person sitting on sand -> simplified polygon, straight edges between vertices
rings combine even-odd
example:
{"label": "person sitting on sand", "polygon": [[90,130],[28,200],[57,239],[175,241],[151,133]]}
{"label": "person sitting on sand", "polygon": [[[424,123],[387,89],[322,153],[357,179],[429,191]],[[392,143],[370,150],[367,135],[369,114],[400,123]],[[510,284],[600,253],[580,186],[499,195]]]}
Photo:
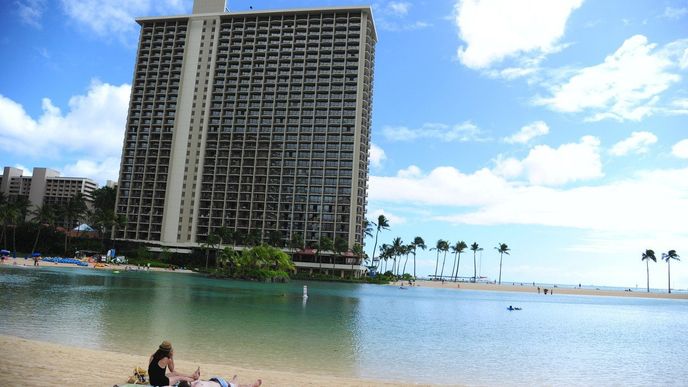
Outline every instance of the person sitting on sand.
{"label": "person sitting on sand", "polygon": [[[200,379],[200,367],[190,376],[185,375],[175,372],[172,347],[170,341],[163,341],[156,352],[149,359],[148,373],[150,380],[150,384],[154,386],[164,386],[175,385],[181,381],[186,381],[191,382]],[[169,368],[169,372],[165,372]]]}
{"label": "person sitting on sand", "polygon": [[233,378],[228,381],[220,377],[212,377],[207,381],[199,380],[191,382],[182,381],[178,385],[178,387],[259,387],[262,383],[261,379],[256,380],[253,384],[238,384],[237,375],[234,375]]}

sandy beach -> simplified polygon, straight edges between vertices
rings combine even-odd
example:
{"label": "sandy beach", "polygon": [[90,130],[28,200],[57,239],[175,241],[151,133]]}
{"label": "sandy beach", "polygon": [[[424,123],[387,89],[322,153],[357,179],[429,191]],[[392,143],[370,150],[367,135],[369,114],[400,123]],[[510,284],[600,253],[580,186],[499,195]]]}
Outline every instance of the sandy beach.
{"label": "sandy beach", "polygon": [[[544,289],[553,290],[555,295],[572,295],[605,296],[630,297],[649,298],[688,299],[688,293],[658,293],[654,292],[648,293],[642,289],[634,289],[631,291],[621,291],[585,288],[554,286],[555,285],[546,286],[540,285],[533,286],[532,283],[518,283],[514,284],[510,283],[504,283],[500,285],[492,283],[477,283],[463,282],[437,281],[417,280],[415,286],[435,288],[442,288],[458,290],[506,291],[509,292],[521,292],[538,293],[538,286],[540,287],[540,294],[544,296]],[[400,286],[402,282],[396,282],[389,285]],[[408,282],[403,282],[404,286],[408,286]]]}
{"label": "sandy beach", "polygon": [[[47,386],[51,385],[77,387],[111,386],[126,383],[128,377],[133,374],[134,366],[146,368],[149,355],[129,354],[73,347],[58,344],[28,340],[11,336],[0,335],[0,348],[5,348],[0,363],[0,373],[5,381],[24,386]],[[242,384],[261,378],[264,386],[396,386],[423,386],[419,384],[408,384],[351,378],[343,378],[324,375],[316,375],[304,373],[239,368],[228,365],[197,363],[190,359],[185,359],[181,353],[175,355],[175,363],[178,370],[192,372],[200,365],[202,378],[206,379],[216,375],[230,378],[237,373]]]}
{"label": "sandy beach", "polygon": [[[144,267],[138,267],[135,265],[127,264],[111,264],[109,263],[104,266],[97,265],[94,263],[88,263],[88,266],[79,266],[74,264],[56,263],[44,261],[39,261],[39,265],[42,267],[52,267],[75,268],[91,268],[99,270],[116,270],[120,271],[131,270],[139,270],[143,271],[145,270],[166,272],[183,273],[187,274],[196,273],[190,270],[181,269],[169,270],[171,269],[152,267],[148,269]],[[23,266],[29,268],[33,268],[35,267],[32,259],[16,258],[6,258],[3,262],[4,265]]]}

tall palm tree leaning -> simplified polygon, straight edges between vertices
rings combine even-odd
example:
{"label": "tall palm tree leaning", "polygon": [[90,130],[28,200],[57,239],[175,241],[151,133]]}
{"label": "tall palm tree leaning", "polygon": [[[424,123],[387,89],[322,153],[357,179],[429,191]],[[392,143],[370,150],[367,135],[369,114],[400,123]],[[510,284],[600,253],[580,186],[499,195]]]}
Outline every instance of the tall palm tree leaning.
{"label": "tall palm tree leaning", "polygon": [[445,265],[446,259],[446,255],[449,249],[449,242],[445,240],[442,245],[443,257],[443,263],[440,274],[440,278],[442,281],[443,277],[443,272]]}
{"label": "tall palm tree leaning", "polygon": [[477,267],[476,254],[480,249],[479,244],[476,242],[474,242],[471,246],[470,250],[471,249],[473,251],[474,255],[474,271],[473,282],[476,282],[477,280]]}
{"label": "tall palm tree leaning", "polygon": [[439,259],[439,253],[442,251],[445,241],[441,239],[440,239],[436,242],[436,246],[430,249],[431,250],[435,250],[437,251],[436,258],[436,266],[434,276],[435,281],[437,278],[437,274]]}
{"label": "tall palm tree leaning", "polygon": [[651,260],[655,262],[657,261],[654,251],[650,249],[646,249],[646,251],[642,254],[642,258],[641,261],[646,261],[647,279],[647,290],[648,294],[650,292],[649,283],[649,260]]}
{"label": "tall palm tree leaning", "polygon": [[376,226],[375,241],[373,251],[372,264],[374,264],[375,260],[375,254],[377,246],[378,240],[378,235],[381,230],[388,230],[389,228],[389,223],[388,219],[383,215],[385,214],[380,214],[377,219],[377,223],[373,223],[374,226]]}
{"label": "tall palm tree leaning", "polygon": [[423,250],[425,250],[427,246],[426,246],[422,237],[418,236],[417,235],[412,243],[413,248],[414,266],[414,281],[416,278],[416,249],[420,247]]}
{"label": "tall palm tree leaning", "polygon": [[499,284],[501,284],[502,263],[503,254],[511,255],[509,253],[510,249],[507,244],[503,243],[499,243],[497,247],[494,248],[500,253],[500,261],[499,280]]}
{"label": "tall palm tree leaning", "polygon": [[674,260],[680,261],[679,256],[676,252],[676,250],[670,250],[666,253],[662,253],[662,259],[663,259],[667,262],[668,266],[668,293],[671,293],[670,278],[670,263],[671,259],[676,259]]}
{"label": "tall palm tree leaning", "polygon": [[460,256],[463,251],[468,247],[466,243],[463,241],[458,241],[455,245],[451,246],[452,252],[455,254],[456,266],[454,274],[454,281],[456,282],[458,278],[460,263]]}

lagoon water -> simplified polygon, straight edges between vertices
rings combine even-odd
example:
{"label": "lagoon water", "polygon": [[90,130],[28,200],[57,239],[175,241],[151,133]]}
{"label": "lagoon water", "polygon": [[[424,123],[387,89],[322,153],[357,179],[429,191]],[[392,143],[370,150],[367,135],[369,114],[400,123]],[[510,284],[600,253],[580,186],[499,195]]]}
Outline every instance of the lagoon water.
{"label": "lagoon water", "polygon": [[[308,282],[308,301],[302,301],[303,282],[272,284],[210,279],[195,275],[154,272],[112,272],[83,269],[4,267],[0,267],[0,333],[82,347],[149,355],[164,338],[172,341],[179,359],[209,363],[228,363],[252,368],[296,371],[420,383],[483,385],[687,385],[688,371],[684,364],[688,354],[688,300],[677,300],[554,295],[419,288],[405,289],[386,286]],[[521,306],[522,311],[506,311],[508,305]]]}

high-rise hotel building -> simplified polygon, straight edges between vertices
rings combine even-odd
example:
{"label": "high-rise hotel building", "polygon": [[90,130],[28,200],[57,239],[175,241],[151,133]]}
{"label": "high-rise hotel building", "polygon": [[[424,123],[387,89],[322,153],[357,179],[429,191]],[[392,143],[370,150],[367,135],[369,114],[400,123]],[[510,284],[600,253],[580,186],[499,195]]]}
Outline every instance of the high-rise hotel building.
{"label": "high-rise hotel building", "polygon": [[117,238],[180,248],[197,246],[221,226],[248,234],[259,232],[264,241],[271,235],[280,235],[286,243],[297,232],[308,242],[318,241],[323,236],[344,238],[350,247],[362,241],[367,192],[374,54],[376,35],[370,7],[345,7],[239,12],[226,12],[224,0],[196,0],[192,15],[138,18],[141,29],[119,176],[117,212],[128,218],[126,227],[118,231]]}

